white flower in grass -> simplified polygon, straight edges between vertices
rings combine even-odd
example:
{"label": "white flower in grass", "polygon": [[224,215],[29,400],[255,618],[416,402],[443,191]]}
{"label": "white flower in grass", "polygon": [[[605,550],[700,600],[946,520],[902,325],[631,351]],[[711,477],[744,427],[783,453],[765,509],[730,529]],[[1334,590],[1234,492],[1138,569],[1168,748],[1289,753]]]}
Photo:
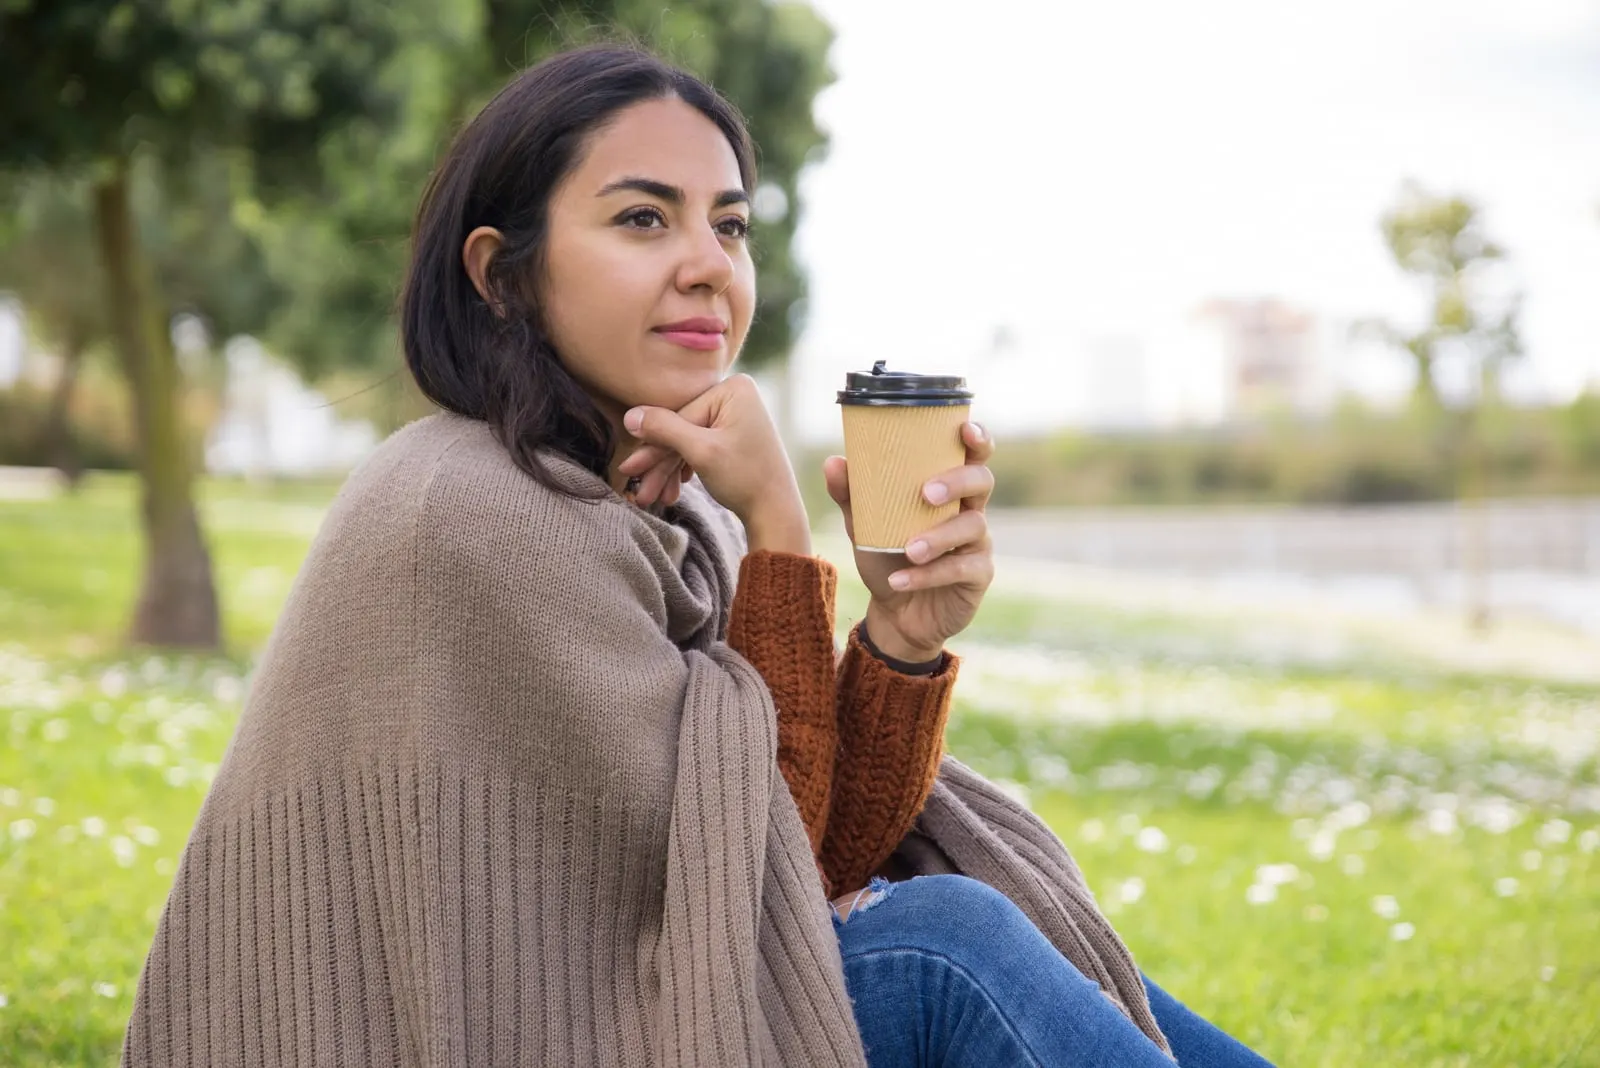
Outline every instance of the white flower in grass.
{"label": "white flower in grass", "polygon": [[96,982],[92,987],[93,993],[101,997],[108,998],[114,998],[117,994],[117,987],[113,984],[105,982]]}
{"label": "white flower in grass", "polygon": [[1312,835],[1307,849],[1314,860],[1321,861],[1330,860],[1335,851],[1337,840],[1336,833],[1330,830],[1323,829],[1317,831]]}
{"label": "white flower in grass", "polygon": [[3,994],[0,994],[0,1008],[4,1008],[8,1006],[9,1002],[7,995]]}
{"label": "white flower in grass", "polygon": [[40,797],[35,800],[33,805],[35,813],[40,816],[47,818],[53,815],[56,809],[56,804],[53,799],[46,797]]}
{"label": "white flower in grass", "polygon": [[11,822],[8,827],[8,834],[13,841],[25,841],[32,838],[36,832],[37,824],[31,819],[23,818]]}
{"label": "white flower in grass", "polygon": [[1518,879],[1509,876],[1497,879],[1494,884],[1494,892],[1501,897],[1512,897],[1517,893],[1520,885]]}
{"label": "white flower in grass", "polygon": [[1278,893],[1276,885],[1268,883],[1254,883],[1246,890],[1246,901],[1252,905],[1263,905],[1276,900]]}
{"label": "white flower in grass", "polygon": [[1084,822],[1080,828],[1080,835],[1086,842],[1097,842],[1103,838],[1105,833],[1105,827],[1102,821],[1098,819],[1091,819]]}
{"label": "white flower in grass", "polygon": [[1556,974],[1556,967],[1552,965],[1546,965],[1540,968],[1539,976],[1542,982],[1548,982],[1552,981]]}
{"label": "white flower in grass", "polygon": [[1585,853],[1592,853],[1600,848],[1600,829],[1589,828],[1579,834],[1577,842],[1578,848]]}
{"label": "white flower in grass", "polygon": [[1542,825],[1537,833],[1536,838],[1540,845],[1548,847],[1553,845],[1566,843],[1570,838],[1573,826],[1565,819],[1555,818]]}
{"label": "white flower in grass", "polygon": [[175,788],[180,788],[188,784],[190,776],[187,768],[182,765],[172,765],[166,769],[163,776],[168,785]]}
{"label": "white flower in grass", "polygon": [[125,670],[115,666],[103,673],[99,682],[100,691],[108,698],[115,699],[124,695],[128,688],[128,676]]}
{"label": "white flower in grass", "polygon": [[1524,869],[1531,872],[1538,870],[1542,862],[1542,854],[1537,850],[1526,850],[1521,857],[1521,864]]}
{"label": "white flower in grass", "polygon": [[134,828],[131,832],[133,839],[141,845],[147,847],[154,846],[159,843],[160,837],[159,832],[152,827],[142,825]]}
{"label": "white flower in grass", "polygon": [[220,703],[229,704],[237,702],[243,695],[243,683],[237,678],[225,675],[218,678],[213,685],[212,692],[214,698]]}
{"label": "white flower in grass", "polygon": [[1394,919],[1400,914],[1400,908],[1395,898],[1390,895],[1377,895],[1372,900],[1372,909],[1379,916],[1385,919]]}
{"label": "white flower in grass", "polygon": [[55,836],[57,841],[64,844],[70,843],[78,837],[79,831],[78,827],[73,824],[65,824],[58,828]]}
{"label": "white flower in grass", "polygon": [[1124,813],[1118,817],[1117,826],[1118,831],[1124,835],[1131,836],[1135,834],[1140,830],[1141,822],[1137,814],[1133,813]]}
{"label": "white flower in grass", "polygon": [[1133,904],[1140,900],[1144,894],[1145,884],[1141,877],[1131,877],[1122,881],[1118,887],[1118,897],[1124,904]]}
{"label": "white flower in grass", "polygon": [[1428,811],[1426,818],[1427,829],[1433,834],[1443,836],[1453,835],[1458,830],[1458,821],[1454,812],[1444,808],[1436,808]]}
{"label": "white flower in grass", "polygon": [[127,867],[131,866],[134,861],[137,850],[135,845],[131,839],[123,835],[113,836],[110,842],[110,847],[117,862],[120,866]]}
{"label": "white flower in grass", "polygon": [[1164,832],[1156,827],[1151,826],[1142,828],[1138,833],[1136,841],[1137,848],[1144,852],[1153,853],[1165,852],[1168,847],[1168,839]]}
{"label": "white flower in grass", "polygon": [[1365,872],[1365,860],[1360,854],[1346,854],[1341,861],[1341,868],[1344,873],[1350,876],[1359,876]]}
{"label": "white flower in grass", "polygon": [[1390,930],[1390,935],[1393,941],[1408,941],[1414,936],[1416,928],[1411,922],[1401,922],[1393,925]]}
{"label": "white flower in grass", "polygon": [[97,838],[104,834],[106,827],[104,820],[96,816],[88,816],[81,821],[81,826],[85,835],[92,838]]}
{"label": "white flower in grass", "polygon": [[1292,863],[1263,865],[1256,869],[1255,878],[1257,883],[1275,886],[1286,885],[1295,881],[1299,875],[1299,869]]}
{"label": "white flower in grass", "polygon": [[43,741],[50,743],[57,743],[66,739],[70,732],[70,725],[66,719],[58,717],[46,722],[41,730],[41,737]]}
{"label": "white flower in grass", "polygon": [[21,795],[19,791],[13,788],[7,787],[0,790],[0,805],[8,807],[16,807],[21,804]]}
{"label": "white flower in grass", "polygon": [[1179,845],[1174,853],[1175,859],[1181,864],[1190,864],[1196,859],[1197,853],[1196,849],[1192,845],[1186,844]]}

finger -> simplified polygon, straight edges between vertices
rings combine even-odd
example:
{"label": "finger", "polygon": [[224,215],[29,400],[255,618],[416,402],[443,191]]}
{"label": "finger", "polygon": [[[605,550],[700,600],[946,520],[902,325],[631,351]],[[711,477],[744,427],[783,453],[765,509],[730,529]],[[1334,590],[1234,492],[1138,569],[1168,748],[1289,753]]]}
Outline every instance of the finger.
{"label": "finger", "polygon": [[667,447],[659,445],[643,444],[634,450],[618,467],[618,471],[627,476],[640,475],[673,454]]}
{"label": "finger", "polygon": [[698,459],[714,441],[713,432],[668,409],[649,406],[641,406],[629,410],[624,417],[624,424],[629,433],[647,444],[662,446],[686,459]]}
{"label": "finger", "polygon": [[850,499],[847,460],[840,456],[830,456],[822,463],[826,487],[831,498],[840,505],[848,504]]}
{"label": "finger", "polygon": [[985,590],[993,579],[994,569],[992,553],[985,551],[945,555],[930,563],[899,570],[889,576],[890,585],[898,591],[911,592],[949,586],[966,586]]}
{"label": "finger", "polygon": [[673,458],[657,465],[644,475],[639,492],[639,499],[645,503],[650,504],[663,499],[663,493],[668,484],[677,484],[677,459]]}
{"label": "finger", "polygon": [[994,488],[994,475],[986,465],[969,465],[949,470],[936,476],[924,485],[924,497],[930,504],[939,505],[957,498],[970,503],[966,506],[981,510],[986,504]]}
{"label": "finger", "polygon": [[988,534],[987,519],[981,510],[962,511],[955,517],[919,535],[906,546],[906,556],[914,563],[920,564],[930,562],[948,553],[961,551],[970,547],[987,547]]}
{"label": "finger", "polygon": [[966,422],[962,428],[963,440],[967,447],[967,463],[972,464],[984,464],[993,456],[994,444],[992,437],[984,426],[975,422]]}
{"label": "finger", "polygon": [[662,500],[664,505],[669,506],[676,504],[680,498],[683,482],[676,480],[670,480],[663,494]]}
{"label": "finger", "polygon": [[853,518],[849,491],[847,462],[844,457],[830,456],[823,462],[823,469],[826,487],[830,496],[840,508],[844,524],[847,539],[854,540]]}

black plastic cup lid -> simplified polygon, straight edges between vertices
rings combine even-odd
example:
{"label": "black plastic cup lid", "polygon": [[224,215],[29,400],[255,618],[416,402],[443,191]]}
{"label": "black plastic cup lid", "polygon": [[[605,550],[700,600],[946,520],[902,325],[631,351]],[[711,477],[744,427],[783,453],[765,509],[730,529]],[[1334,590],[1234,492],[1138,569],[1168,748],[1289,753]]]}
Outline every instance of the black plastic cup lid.
{"label": "black plastic cup lid", "polygon": [[837,393],[837,402],[842,405],[895,406],[954,406],[971,404],[974,395],[966,388],[966,380],[959,376],[923,375],[912,372],[891,372],[886,370],[886,360],[875,361],[871,373],[853,372],[847,374],[847,388]]}

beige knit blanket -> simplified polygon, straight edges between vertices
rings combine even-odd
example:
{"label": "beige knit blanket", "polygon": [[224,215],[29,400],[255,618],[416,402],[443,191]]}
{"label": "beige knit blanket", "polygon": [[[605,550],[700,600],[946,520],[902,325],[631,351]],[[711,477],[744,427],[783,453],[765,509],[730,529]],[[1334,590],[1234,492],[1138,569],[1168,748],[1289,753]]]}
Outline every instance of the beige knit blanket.
{"label": "beige knit blanket", "polygon": [[[324,522],[255,674],[245,709],[185,849],[142,976],[124,1047],[125,1065],[175,1065],[865,1065],[826,903],[797,809],[777,769],[775,708],[760,675],[724,643],[743,530],[695,482],[662,518],[611,497],[595,505],[553,494],[517,470],[482,422],[437,414],[396,433],[351,476]],[[899,857],[911,871],[963,871],[1005,892],[1164,1049],[1134,965],[1054,834],[977,774],[951,759]],[[604,486],[594,474],[552,456],[552,469],[574,489]]]}

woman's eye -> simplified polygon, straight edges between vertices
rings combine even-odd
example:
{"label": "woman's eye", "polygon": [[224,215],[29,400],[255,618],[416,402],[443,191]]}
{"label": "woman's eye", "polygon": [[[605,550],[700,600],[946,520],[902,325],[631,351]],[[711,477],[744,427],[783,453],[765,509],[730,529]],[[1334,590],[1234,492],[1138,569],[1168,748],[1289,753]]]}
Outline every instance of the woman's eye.
{"label": "woman's eye", "polygon": [[741,239],[748,237],[750,230],[750,223],[741,217],[733,216],[720,221],[716,227],[719,233],[726,237]]}
{"label": "woman's eye", "polygon": [[625,212],[618,221],[631,228],[642,229],[651,229],[664,228],[666,224],[665,218],[660,211],[654,208],[640,208]]}

